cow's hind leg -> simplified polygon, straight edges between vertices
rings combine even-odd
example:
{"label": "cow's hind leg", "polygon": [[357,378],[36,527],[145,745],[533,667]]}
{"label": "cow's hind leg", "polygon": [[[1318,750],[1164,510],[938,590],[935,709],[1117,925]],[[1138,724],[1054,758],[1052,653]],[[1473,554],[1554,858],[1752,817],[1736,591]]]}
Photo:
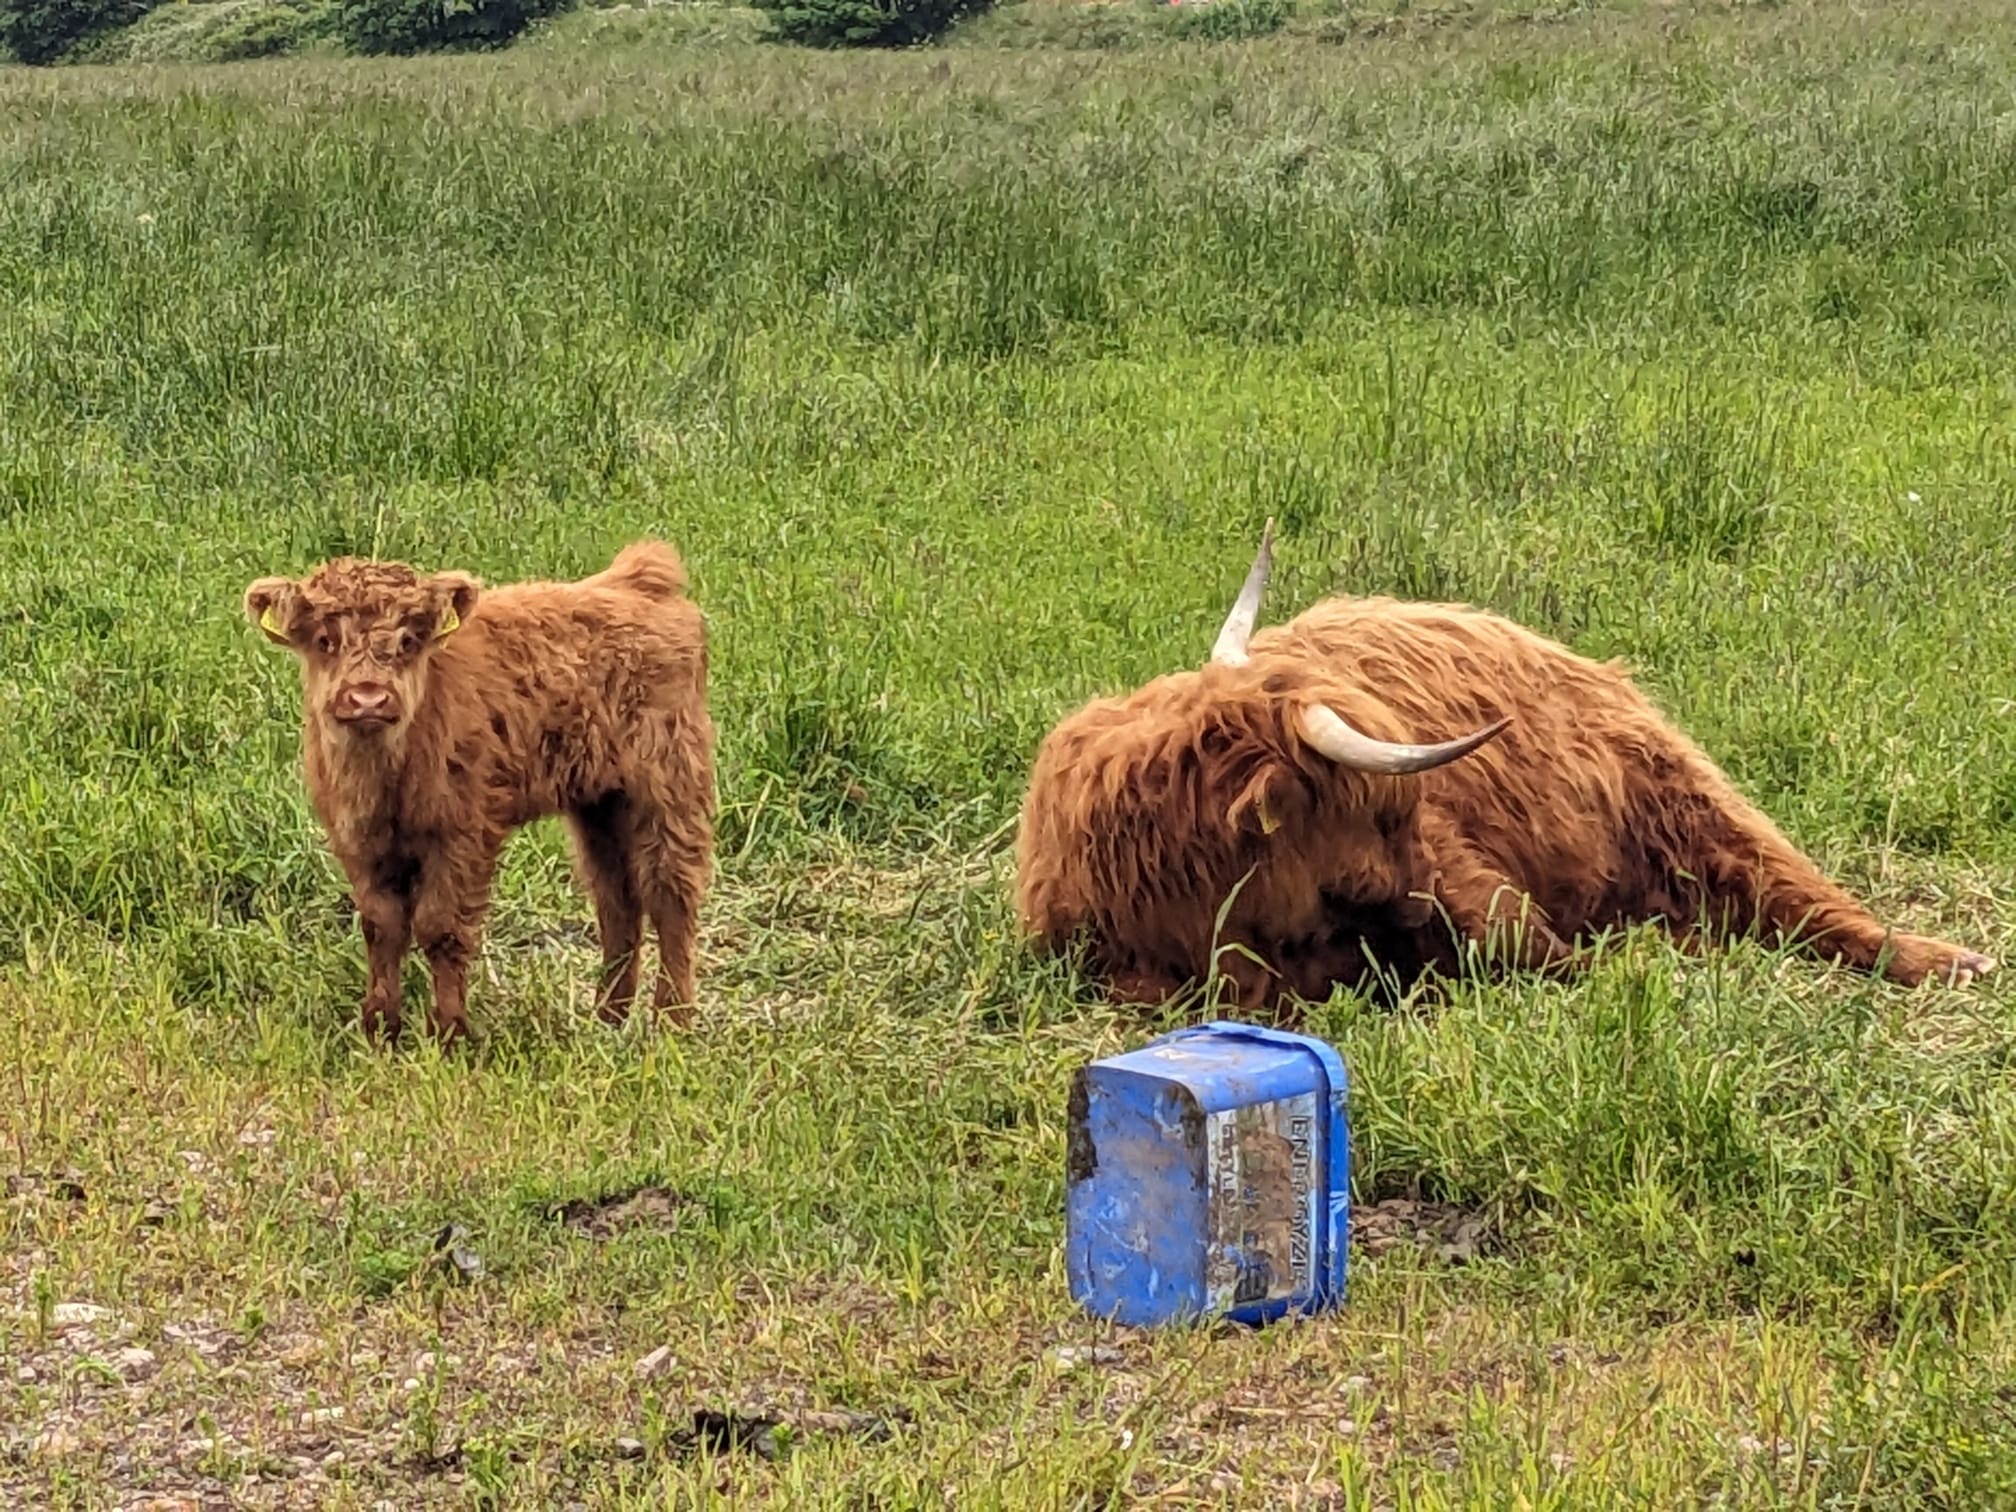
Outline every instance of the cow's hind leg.
{"label": "cow's hind leg", "polygon": [[595,906],[604,964],[597,1008],[599,1018],[619,1024],[627,1015],[636,992],[643,927],[643,908],[635,881],[628,828],[631,821],[630,807],[622,794],[616,792],[569,814],[567,823],[573,838],[577,871]]}
{"label": "cow's hind leg", "polygon": [[1744,933],[1754,928],[1784,944],[1797,945],[1821,957],[1912,987],[1931,978],[1961,985],[1994,969],[1996,963],[1985,955],[1950,942],[1892,930],[1802,854],[1760,812],[1725,801],[1714,805],[1702,824],[1704,832],[1693,874],[1704,892],[1701,924],[1714,933]]}
{"label": "cow's hind leg", "polygon": [[1986,955],[1951,942],[1889,929],[1851,896],[1794,853],[1792,859],[1781,859],[1765,880],[1758,912],[1762,923],[1780,939],[1867,973],[1880,971],[1891,980],[1911,987],[1932,978],[1960,986],[1994,969],[1996,963]]}

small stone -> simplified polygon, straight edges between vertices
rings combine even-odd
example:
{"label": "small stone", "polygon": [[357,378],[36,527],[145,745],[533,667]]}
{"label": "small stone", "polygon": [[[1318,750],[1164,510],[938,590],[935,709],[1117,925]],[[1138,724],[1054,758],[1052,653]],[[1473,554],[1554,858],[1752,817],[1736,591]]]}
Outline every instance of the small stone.
{"label": "small stone", "polygon": [[171,1342],[192,1350],[204,1358],[214,1358],[221,1354],[225,1345],[218,1332],[201,1323],[183,1324],[170,1324],[163,1327],[162,1336]]}
{"label": "small stone", "polygon": [[408,1377],[402,1384],[402,1390],[408,1394],[419,1391],[421,1383],[417,1377]]}
{"label": "small stone", "polygon": [[634,1367],[636,1375],[642,1380],[652,1380],[666,1374],[674,1362],[672,1349],[662,1344],[638,1360]]}
{"label": "small stone", "polygon": [[14,1379],[19,1384],[32,1384],[39,1379],[38,1373],[34,1366],[25,1364],[15,1368]]}
{"label": "small stone", "polygon": [[1054,1368],[1061,1373],[1069,1372],[1087,1364],[1096,1365],[1109,1365],[1121,1363],[1124,1359],[1124,1351],[1106,1346],[1081,1347],[1077,1346],[1060,1346],[1051,1352],[1051,1361]]}
{"label": "small stone", "polygon": [[1352,1437],[1358,1432],[1358,1425],[1355,1420],[1349,1417],[1341,1417],[1335,1420],[1334,1430],[1339,1437]]}
{"label": "small stone", "polygon": [[437,1355],[431,1351],[421,1353],[415,1356],[412,1367],[412,1371],[415,1376],[424,1376],[430,1373],[435,1369],[438,1362]]}
{"label": "small stone", "polygon": [[642,1458],[645,1447],[641,1441],[630,1437],[619,1437],[614,1442],[614,1450],[619,1457],[627,1459]]}
{"label": "small stone", "polygon": [[343,1450],[338,1449],[331,1451],[320,1459],[320,1466],[326,1470],[331,1470],[343,1464],[346,1457]]}
{"label": "small stone", "polygon": [[72,1453],[81,1445],[75,1434],[60,1425],[44,1429],[30,1444],[30,1454],[42,1458],[59,1458]]}
{"label": "small stone", "polygon": [[50,1325],[59,1330],[93,1325],[112,1316],[110,1309],[93,1304],[78,1302],[57,1303],[50,1311]]}
{"label": "small stone", "polygon": [[307,1427],[321,1426],[341,1420],[345,1414],[345,1409],[339,1405],[308,1411],[302,1415],[302,1426]]}
{"label": "small stone", "polygon": [[1343,1379],[1342,1386],[1345,1391],[1355,1393],[1360,1393],[1370,1388],[1373,1383],[1370,1377],[1363,1375],[1353,1375]]}
{"label": "small stone", "polygon": [[123,1378],[129,1381],[142,1380],[154,1373],[157,1367],[157,1358],[151,1350],[137,1346],[120,1350],[114,1359],[115,1367]]}

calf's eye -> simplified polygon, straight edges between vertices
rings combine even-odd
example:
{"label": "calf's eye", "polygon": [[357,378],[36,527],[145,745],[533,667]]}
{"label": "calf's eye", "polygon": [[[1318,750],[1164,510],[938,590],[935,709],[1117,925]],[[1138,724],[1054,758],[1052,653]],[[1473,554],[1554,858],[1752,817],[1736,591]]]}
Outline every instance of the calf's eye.
{"label": "calf's eye", "polygon": [[402,654],[410,656],[420,648],[421,638],[416,631],[409,629],[402,634],[400,645]]}
{"label": "calf's eye", "polygon": [[325,655],[333,654],[336,648],[335,640],[330,634],[323,632],[316,635],[315,644],[318,651]]}

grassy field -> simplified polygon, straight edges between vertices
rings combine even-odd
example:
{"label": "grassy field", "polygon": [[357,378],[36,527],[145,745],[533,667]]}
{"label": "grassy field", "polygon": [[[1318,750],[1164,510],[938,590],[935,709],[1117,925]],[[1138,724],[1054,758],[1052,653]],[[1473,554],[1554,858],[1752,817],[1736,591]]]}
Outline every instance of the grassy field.
{"label": "grassy field", "polygon": [[[1800,841],[1895,920],[2006,956],[2016,941],[2016,379],[2016,4],[1786,5],[1338,19],[1298,39],[1109,51],[1029,46],[1019,11],[918,55],[826,57],[582,16],[498,58],[0,73],[0,1499],[52,1506],[664,1505],[723,1498],[797,1506],[1990,1506],[2016,1492],[2016,1093],[2008,986],[1908,994],[1749,948],[1703,962],[1636,935],[1582,982],[1455,987],[1394,1011],[1342,996],[1310,1013],[1352,1066],[1357,1199],[1368,1211],[1347,1311],[1262,1332],[1115,1336],[1070,1306],[1060,1259],[1064,1093],[1073,1068],[1180,1020],[1122,1017],[1014,937],[1007,844],[1035,743],[1077,701],[1203,659],[1267,515],[1283,523],[1274,617],[1328,590],[1467,598],[1639,669],[1646,685]],[[295,668],[239,617],[245,582],[355,550],[507,579],[586,573],[644,532],[680,545],[712,623],[723,815],[697,1028],[684,1037],[592,1022],[593,928],[551,824],[509,850],[463,1055],[361,1042],[362,949],[298,779]],[[693,1441],[696,1411],[785,1418],[760,1448]],[[480,1277],[435,1253],[451,1224]]]}

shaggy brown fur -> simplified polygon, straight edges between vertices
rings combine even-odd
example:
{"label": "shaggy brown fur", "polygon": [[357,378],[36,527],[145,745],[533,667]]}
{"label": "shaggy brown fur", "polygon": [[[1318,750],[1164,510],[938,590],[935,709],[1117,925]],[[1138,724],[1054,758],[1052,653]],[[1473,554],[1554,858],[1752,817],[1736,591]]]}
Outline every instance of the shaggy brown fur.
{"label": "shaggy brown fur", "polygon": [[402,564],[342,558],[299,580],[262,578],[245,593],[247,615],[301,660],[305,698],[305,771],[310,798],[353,889],[370,966],[362,1017],[367,1032],[394,1039],[400,1028],[400,967],[416,940],[434,979],[433,1027],[447,1041],[466,1032],[466,982],[504,840],[518,827],[548,814],[567,817],[580,875],[595,903],[605,959],[601,1015],[620,1022],[635,996],[645,917],[658,933],[657,1007],[679,1004],[678,1022],[691,1018],[699,911],[712,866],[714,732],[706,701],[707,655],[703,615],[685,595],[684,568],[670,547],[648,541],[627,546],[604,572],[575,583],[532,582],[485,590],[460,571],[423,576]]}
{"label": "shaggy brown fur", "polygon": [[[1687,941],[1755,930],[1907,985],[1935,976],[1962,983],[1994,963],[1954,944],[1890,931],[1804,857],[1631,683],[1619,664],[1597,664],[1503,619],[1463,606],[1333,598],[1250,640],[1250,661],[1164,676],[1129,697],[1098,699],[1061,723],[1039,749],[1017,845],[1022,924],[1052,951],[1083,940],[1089,966],[1127,999],[1163,999],[1207,975],[1218,911],[1245,879],[1217,934],[1221,969],[1249,1009],[1292,993],[1320,1001],[1335,984],[1456,969],[1470,941],[1495,965],[1547,969],[1583,959],[1577,946],[1610,927],[1662,920]],[[1319,699],[1360,730],[1384,740],[1439,741],[1511,716],[1504,733],[1461,760],[1410,776],[1370,775],[1334,764],[1298,735],[1297,708]],[[1227,945],[1244,945],[1267,964],[1258,968]]]}

